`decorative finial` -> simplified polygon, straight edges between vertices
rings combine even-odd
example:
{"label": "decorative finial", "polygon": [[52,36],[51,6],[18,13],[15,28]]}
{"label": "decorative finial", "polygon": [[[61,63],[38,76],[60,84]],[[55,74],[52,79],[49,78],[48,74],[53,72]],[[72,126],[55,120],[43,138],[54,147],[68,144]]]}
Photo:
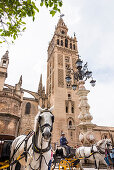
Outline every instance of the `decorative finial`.
{"label": "decorative finial", "polygon": [[21,88],[22,84],[22,75],[21,75],[18,83],[20,86]]}
{"label": "decorative finial", "polygon": [[60,18],[61,18],[66,15],[63,14],[60,14]]}
{"label": "decorative finial", "polygon": [[5,54],[4,53],[3,58],[8,58],[9,51],[7,50]]}
{"label": "decorative finial", "polygon": [[76,34],[74,31],[74,36],[75,38]]}

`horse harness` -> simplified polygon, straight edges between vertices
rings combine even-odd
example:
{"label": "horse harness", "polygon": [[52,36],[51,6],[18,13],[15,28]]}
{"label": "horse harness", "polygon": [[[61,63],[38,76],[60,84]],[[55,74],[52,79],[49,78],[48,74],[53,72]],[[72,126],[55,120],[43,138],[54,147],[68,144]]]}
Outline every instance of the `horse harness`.
{"label": "horse harness", "polygon": [[[16,148],[13,153],[12,156],[9,161],[9,166],[13,166],[15,164],[20,160],[24,158],[25,158],[26,163],[27,161],[27,156],[29,149],[30,151],[31,145],[32,147],[34,152],[39,153],[40,155],[36,161],[38,161],[40,159],[40,165],[41,163],[42,162],[42,158],[44,158],[46,164],[48,167],[48,165],[44,156],[43,156],[43,152],[44,153],[50,150],[51,148],[51,140],[49,141],[48,146],[47,148],[43,149],[41,147],[41,149],[36,146],[35,141],[35,133],[36,132],[33,131],[29,132],[27,136],[26,136],[24,140],[21,141]],[[20,147],[25,141],[24,147],[24,151],[17,159],[12,162],[12,161],[14,157],[14,156]],[[27,149],[27,144],[29,139],[32,135],[33,136],[32,138],[32,142],[28,148]],[[29,163],[30,168],[33,170],[37,170],[39,169],[40,170],[41,165],[40,166],[39,164],[39,168],[37,169],[33,169]]]}
{"label": "horse harness", "polygon": [[[36,146],[35,139],[35,135],[39,134],[38,133],[38,131],[35,133],[34,134],[32,139],[32,143],[33,145],[32,146],[33,152],[40,154],[36,161],[40,160],[39,161],[39,167],[37,169],[33,169],[30,163],[29,165],[32,170],[40,170],[41,168],[42,157],[43,158],[44,158],[45,163],[48,167],[48,163],[47,163],[45,158],[43,154],[43,153],[48,152],[51,148],[51,137],[48,144],[48,146],[44,149],[42,149],[42,141],[41,144],[41,148],[39,148]],[[41,126],[40,121],[40,119],[38,120],[39,124],[39,129],[42,133],[45,127],[47,127],[51,130],[49,131],[52,132],[53,128],[54,127],[50,126],[51,125],[47,123]],[[43,112],[40,113],[40,114],[41,115]],[[54,122],[54,120],[51,121]],[[53,115],[51,112],[50,113]]]}
{"label": "horse harness", "polygon": [[[48,146],[44,149],[42,149],[42,141],[41,144],[41,148],[38,148],[36,145],[35,140],[35,136],[37,132],[35,133],[34,134],[32,140],[32,146],[33,152],[40,154],[38,158],[35,160],[38,161],[39,159],[39,167],[37,169],[33,169],[30,163],[29,165],[32,170],[40,170],[41,168],[42,159],[44,158],[45,163],[48,167],[48,163],[47,163],[45,158],[43,154],[46,152],[48,152],[51,148],[51,137],[48,144]],[[47,128],[47,125],[46,126]],[[41,140],[42,140],[42,139],[41,138]]]}

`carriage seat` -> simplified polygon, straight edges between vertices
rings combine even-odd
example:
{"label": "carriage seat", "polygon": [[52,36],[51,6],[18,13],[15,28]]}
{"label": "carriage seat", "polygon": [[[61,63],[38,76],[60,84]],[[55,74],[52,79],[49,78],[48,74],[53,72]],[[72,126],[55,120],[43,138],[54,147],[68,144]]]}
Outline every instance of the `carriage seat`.
{"label": "carriage seat", "polygon": [[63,148],[61,147],[59,148],[57,148],[55,152],[55,155],[58,157],[62,157],[63,158],[65,156],[63,152]]}
{"label": "carriage seat", "polygon": [[3,140],[5,141],[0,141],[0,162],[3,162],[10,159],[10,151],[11,145],[13,141],[14,140]]}
{"label": "carriage seat", "polygon": [[[71,158],[75,156],[75,149],[74,149],[70,147],[70,154],[68,155],[66,155],[67,151],[66,153],[66,148],[62,146],[58,146],[60,147],[57,147],[55,154],[57,157],[61,157],[62,158],[66,157]],[[65,149],[65,153],[64,151]]]}

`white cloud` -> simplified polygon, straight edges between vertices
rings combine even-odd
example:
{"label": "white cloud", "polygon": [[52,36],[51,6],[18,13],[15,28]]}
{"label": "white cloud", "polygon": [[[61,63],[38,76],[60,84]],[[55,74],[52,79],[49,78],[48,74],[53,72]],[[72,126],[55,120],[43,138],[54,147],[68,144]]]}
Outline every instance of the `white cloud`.
{"label": "white cloud", "polygon": [[93,116],[93,122],[97,124],[98,125],[110,126],[114,126],[114,118],[113,120],[114,114],[113,108],[114,106],[113,102],[114,100],[114,87],[113,89],[114,85],[114,81],[110,84],[106,84],[97,82],[96,87],[92,88],[94,89],[91,88],[91,91],[89,95],[88,96],[88,102],[90,105],[90,112]]}

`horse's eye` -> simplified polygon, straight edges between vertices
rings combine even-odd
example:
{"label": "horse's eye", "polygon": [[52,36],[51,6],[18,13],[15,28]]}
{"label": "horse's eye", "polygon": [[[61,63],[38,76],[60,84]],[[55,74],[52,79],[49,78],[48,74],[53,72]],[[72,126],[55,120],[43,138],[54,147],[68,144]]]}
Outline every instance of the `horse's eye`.
{"label": "horse's eye", "polygon": [[52,123],[54,123],[54,116],[52,116]]}

